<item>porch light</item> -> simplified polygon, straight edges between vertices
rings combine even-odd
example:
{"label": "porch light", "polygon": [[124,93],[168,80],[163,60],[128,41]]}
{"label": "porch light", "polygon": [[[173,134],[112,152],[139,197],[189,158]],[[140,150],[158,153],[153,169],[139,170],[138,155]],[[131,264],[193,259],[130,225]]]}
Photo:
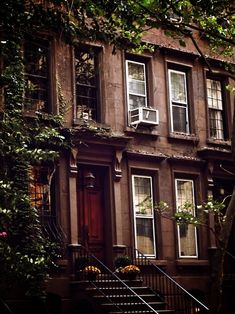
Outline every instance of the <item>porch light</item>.
{"label": "porch light", "polygon": [[84,184],[86,188],[94,188],[95,180],[95,176],[91,173],[93,172],[87,171],[89,172],[85,173],[84,180]]}
{"label": "porch light", "polygon": [[222,188],[219,189],[220,195],[224,195],[225,193],[224,189]]}

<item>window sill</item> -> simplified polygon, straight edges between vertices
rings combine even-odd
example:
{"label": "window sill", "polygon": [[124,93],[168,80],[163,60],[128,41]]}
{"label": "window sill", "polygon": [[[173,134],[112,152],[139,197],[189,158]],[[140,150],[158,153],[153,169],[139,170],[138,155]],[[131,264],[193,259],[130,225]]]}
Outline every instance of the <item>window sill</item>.
{"label": "window sill", "polygon": [[221,146],[230,148],[231,146],[231,140],[221,140],[210,138],[207,140],[207,144],[209,144],[217,146]]}
{"label": "window sill", "polygon": [[191,142],[195,144],[195,143],[198,144],[199,140],[199,139],[196,135],[192,134],[189,134],[176,132],[173,133],[174,132],[170,133],[168,137],[169,141],[175,141],[173,140],[180,141],[184,141]]}
{"label": "window sill", "polygon": [[209,261],[207,260],[203,260],[187,258],[188,259],[184,258],[186,259],[180,259],[176,260],[176,265],[179,267],[205,267],[209,266]]}
{"label": "window sill", "polygon": [[156,131],[155,126],[139,126],[136,128],[128,126],[127,126],[125,130],[125,134],[126,133],[129,135],[137,134],[142,135],[150,136],[154,137],[154,139],[158,138],[159,134],[157,130]]}

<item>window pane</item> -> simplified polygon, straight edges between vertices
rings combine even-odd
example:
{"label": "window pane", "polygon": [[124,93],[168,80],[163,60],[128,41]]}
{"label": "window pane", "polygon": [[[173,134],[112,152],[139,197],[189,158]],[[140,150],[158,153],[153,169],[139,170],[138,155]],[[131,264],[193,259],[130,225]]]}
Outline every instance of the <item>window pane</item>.
{"label": "window pane", "polygon": [[170,71],[171,83],[171,97],[172,101],[183,103],[186,103],[187,101],[186,96],[186,92],[185,88],[186,84],[185,79],[185,73],[171,72]]}
{"label": "window pane", "polygon": [[24,109],[27,111],[44,111],[48,112],[48,97],[49,75],[48,73],[49,69],[49,56],[48,47],[47,43],[45,43],[39,40],[37,43],[26,41],[24,45],[25,79],[25,94],[24,92],[25,100]]}
{"label": "window pane", "polygon": [[143,95],[145,95],[145,82],[141,81],[132,80],[130,81],[129,82],[129,89],[130,93],[138,94]]}
{"label": "window pane", "polygon": [[222,97],[221,82],[216,80],[207,79],[207,89],[208,101],[208,105],[210,108],[221,109],[221,110],[223,109],[222,102]]}
{"label": "window pane", "polygon": [[129,102],[130,110],[135,109],[141,107],[145,107],[145,97],[132,95],[130,93],[129,98]]}
{"label": "window pane", "polygon": [[131,62],[128,62],[128,76],[130,80],[134,80],[145,81],[144,64],[140,64]]}
{"label": "window pane", "polygon": [[137,214],[146,215],[152,215],[152,206],[153,208],[152,200],[150,180],[150,178],[146,177],[133,177],[135,178],[134,183],[134,189],[135,193],[134,198],[135,196],[135,210]]}
{"label": "window pane", "polygon": [[182,180],[177,180],[177,208],[178,208],[184,205],[185,202],[190,202],[188,203],[194,204],[193,187],[193,183],[192,181]]}
{"label": "window pane", "polygon": [[44,213],[51,210],[50,191],[48,177],[49,179],[49,169],[45,167],[33,167],[30,173],[30,198],[32,206],[33,206],[39,210],[37,211],[41,214],[45,214]]}
{"label": "window pane", "polygon": [[[197,257],[197,246],[196,227],[192,225],[188,224],[181,224],[177,226],[178,233],[179,255],[181,257]],[[184,180],[176,179],[176,205],[177,211],[186,210],[182,208],[186,202],[192,204],[192,207],[187,209],[191,214],[195,215],[195,211],[194,209],[195,205],[194,196],[194,188],[192,180]]]}
{"label": "window pane", "polygon": [[217,80],[207,79],[207,94],[209,113],[209,121],[210,137],[217,139],[223,140],[224,138],[224,130],[223,111],[222,90],[222,86],[220,81]]}
{"label": "window pane", "polygon": [[154,255],[154,242],[153,235],[152,220],[150,219],[145,219],[137,218],[136,221],[136,230],[137,236],[136,234],[137,240],[137,248],[143,253],[147,255]]}
{"label": "window pane", "polygon": [[186,117],[187,119],[186,108],[177,106],[172,106],[172,110],[173,126],[173,131],[176,132],[180,132],[187,133],[188,131],[188,127]]}
{"label": "window pane", "polygon": [[97,76],[96,55],[93,50],[87,51],[83,51],[75,50],[75,68],[76,88],[77,110],[77,118],[83,118],[85,117],[96,120],[97,118]]}
{"label": "window pane", "polygon": [[132,175],[133,189],[133,199],[135,230],[135,234],[136,248],[140,250],[143,254],[150,255],[155,255],[155,245],[154,222],[153,209],[152,186],[152,177]]}
{"label": "window pane", "polygon": [[220,139],[223,140],[224,138],[223,122],[222,113],[220,110],[216,110],[210,109],[209,111],[210,129],[210,137],[212,137],[216,139]]}
{"label": "window pane", "polygon": [[186,256],[190,257],[193,256],[197,256],[196,247],[196,246],[195,227],[192,225],[183,224],[178,226],[179,230],[180,240],[180,256],[182,257]]}
{"label": "window pane", "polygon": [[129,61],[127,61],[127,84],[128,102],[129,108],[130,110],[135,109],[141,107],[146,107],[147,105],[146,85],[145,70],[145,65],[146,64]]}

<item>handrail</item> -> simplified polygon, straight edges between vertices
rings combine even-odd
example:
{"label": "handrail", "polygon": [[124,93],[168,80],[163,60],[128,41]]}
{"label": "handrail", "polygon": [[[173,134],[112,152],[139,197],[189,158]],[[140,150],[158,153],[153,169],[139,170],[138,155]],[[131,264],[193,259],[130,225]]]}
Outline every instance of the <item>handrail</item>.
{"label": "handrail", "polygon": [[[80,257],[84,257],[89,259],[89,264],[97,267],[101,270],[101,274],[97,276],[96,281],[90,281],[90,286],[93,286],[102,293],[104,297],[123,313],[127,313],[129,311],[120,307],[128,305],[130,306],[134,304],[143,306],[147,309],[152,311],[152,313],[159,314],[156,309],[155,309],[149,304],[139,295],[125,282],[114,272],[111,270],[101,261],[86,248],[81,245],[74,245],[70,247],[72,255],[72,273],[75,277],[76,280],[75,267],[75,263]],[[110,282],[110,289],[113,289],[115,291],[115,295],[110,296],[101,291],[100,284],[105,281],[105,285],[107,289]],[[137,301],[123,302],[120,301],[124,294],[122,293],[127,293],[126,296],[132,296],[137,299]],[[80,276],[79,280],[87,280],[82,270],[79,274]],[[118,304],[115,303],[114,296],[119,296],[118,300]]]}
{"label": "handrail", "polygon": [[132,258],[132,262],[140,267],[149,266],[154,270],[152,274],[149,269],[148,272],[141,272],[144,282],[146,283],[156,292],[162,293],[167,300],[167,305],[173,305],[176,310],[180,313],[184,314],[189,313],[205,313],[209,311],[209,308],[195,297],[191,294],[183,287],[148,258],[142,253],[138,250],[133,248],[126,248],[126,254]]}
{"label": "handrail", "polygon": [[15,314],[13,312],[5,302],[4,300],[0,298],[0,309],[1,309],[6,313],[11,314]]}

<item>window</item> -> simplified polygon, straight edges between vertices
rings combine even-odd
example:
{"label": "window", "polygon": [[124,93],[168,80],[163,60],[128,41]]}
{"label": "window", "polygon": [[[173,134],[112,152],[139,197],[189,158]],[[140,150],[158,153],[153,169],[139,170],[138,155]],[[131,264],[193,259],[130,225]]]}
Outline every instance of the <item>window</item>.
{"label": "window", "polygon": [[93,49],[85,50],[81,50],[75,49],[75,71],[76,93],[76,98],[77,110],[76,117],[78,118],[98,120],[98,57],[97,52]]}
{"label": "window", "polygon": [[144,254],[148,256],[155,256],[155,240],[154,221],[153,204],[152,181],[152,177],[146,176],[132,175],[133,200],[134,216],[135,241],[135,245],[137,249],[138,249]]}
{"label": "window", "polygon": [[147,98],[146,77],[146,67],[144,63],[143,63],[127,60],[126,63],[127,86],[128,104],[129,111],[130,110],[136,109],[142,107],[147,107]]}
{"label": "window", "polygon": [[24,109],[31,112],[40,111],[49,112],[49,89],[50,85],[49,72],[49,47],[47,42],[40,40],[35,41],[37,42],[30,41],[26,41],[24,45],[25,74],[25,100]]}
{"label": "window", "polygon": [[[179,253],[179,257],[184,258],[194,258],[198,257],[197,240],[197,236],[196,227],[192,225],[188,224],[181,224],[177,226],[178,242]],[[191,214],[195,215],[195,209],[194,188],[194,184],[193,180],[179,179],[175,179],[176,199],[176,207],[177,211],[187,210],[182,208],[186,202],[192,204],[191,208],[187,209]]]}
{"label": "window", "polygon": [[48,167],[34,167],[31,169],[30,176],[30,195],[31,205],[35,207],[41,215],[43,215],[50,212],[51,210],[51,202],[50,193],[49,178],[50,176]]}
{"label": "window", "polygon": [[187,93],[187,80],[185,72],[168,69],[169,80],[170,102],[171,124],[171,132],[190,133],[189,126],[188,98]]}
{"label": "window", "polygon": [[222,87],[221,81],[207,78],[209,79],[206,80],[207,84],[207,99],[209,114],[209,136],[214,139],[220,140],[224,140],[224,110],[223,106]]}
{"label": "window", "polygon": [[[55,187],[54,175],[55,171],[54,167],[48,166],[33,166],[30,171],[30,180],[29,193],[31,205],[37,209],[42,227],[42,231],[45,237],[49,238],[51,241],[59,243],[61,249],[63,248],[63,244],[65,240],[65,235],[62,229],[57,220],[56,210]],[[58,251],[59,255],[63,251]]]}

